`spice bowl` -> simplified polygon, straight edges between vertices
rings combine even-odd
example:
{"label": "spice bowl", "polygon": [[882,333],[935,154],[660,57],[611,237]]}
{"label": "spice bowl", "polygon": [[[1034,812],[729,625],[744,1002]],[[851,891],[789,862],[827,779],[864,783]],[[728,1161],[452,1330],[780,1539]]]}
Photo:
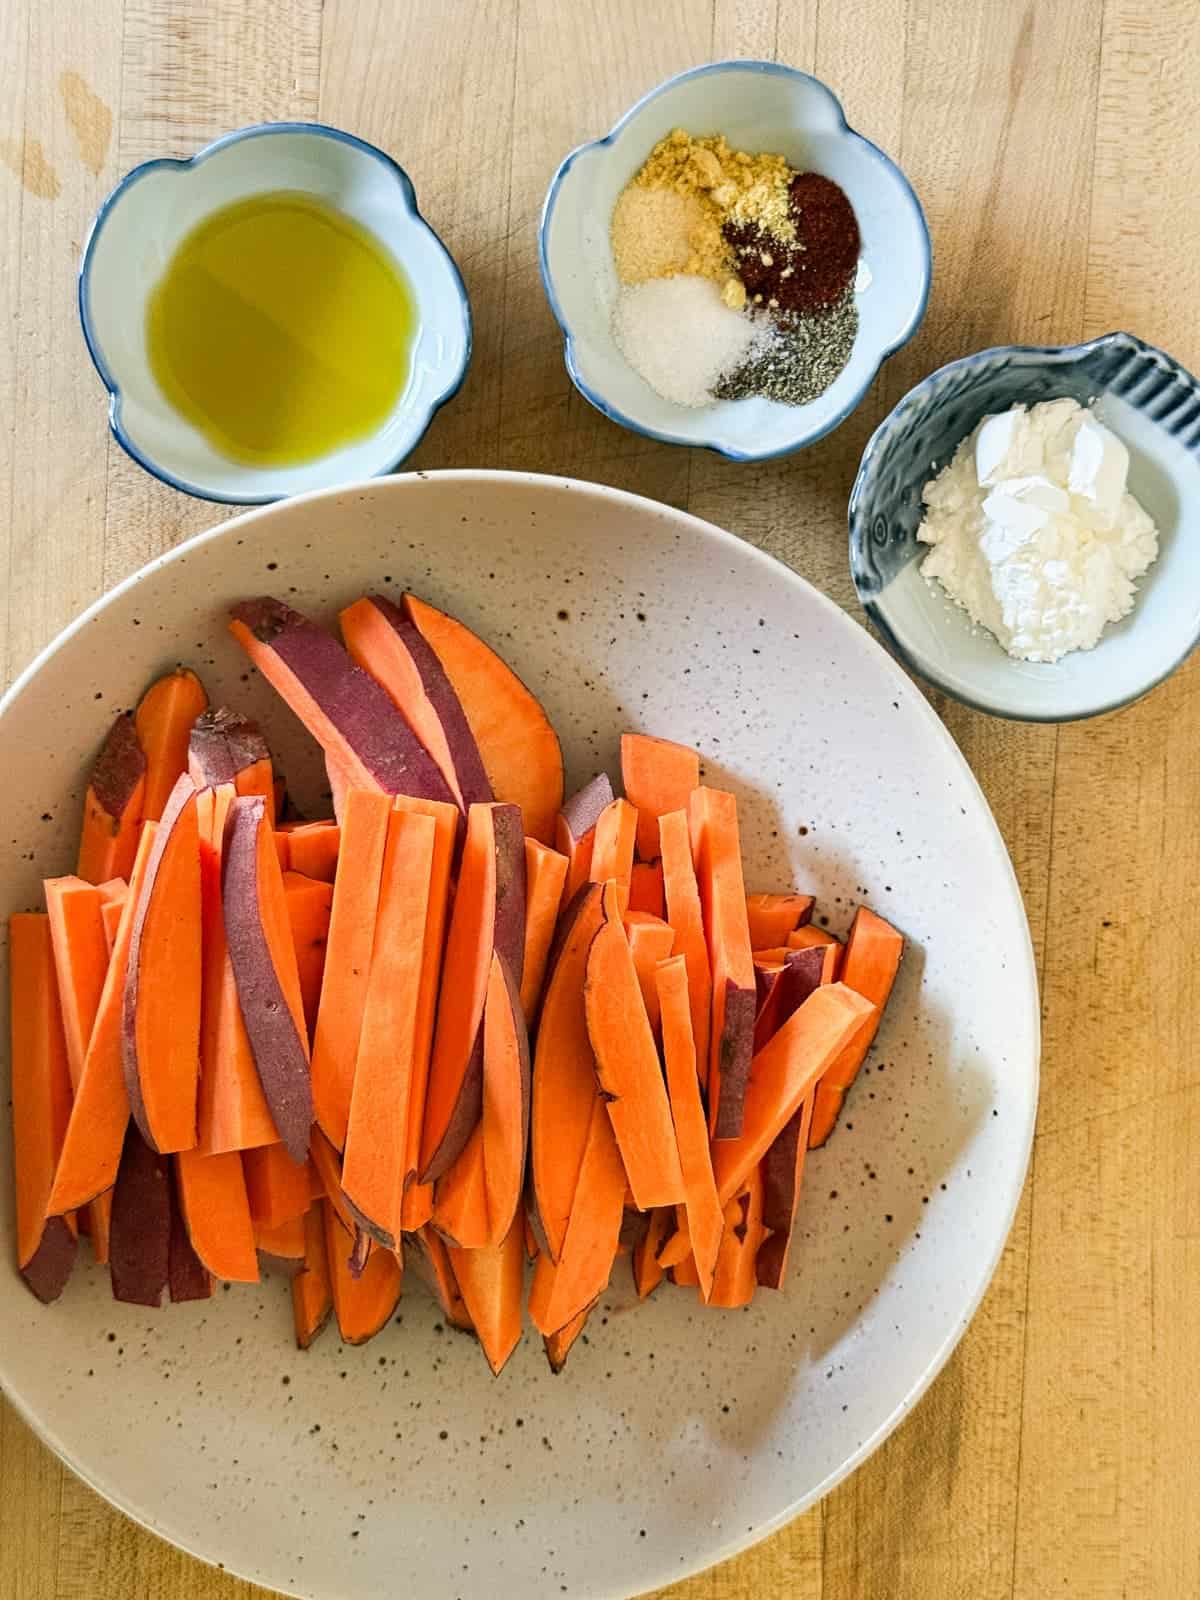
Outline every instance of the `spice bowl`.
{"label": "spice bowl", "polygon": [[[459,390],[471,354],[471,313],[466,289],[452,256],[418,210],[414,188],[406,172],[383,151],[341,130],[314,123],[270,123],[231,132],[187,159],[153,159],[132,170],[102,204],[85,246],[79,277],[79,310],[87,347],[108,395],[109,423],[115,438],[137,463],[175,489],[214,501],[255,505],[393,470],[413,451],[436,411]],[[263,466],[226,458],[172,406],[152,371],[146,308],[178,246],[202,222],[233,203],[276,193],[294,194],[323,203],[368,233],[399,267],[410,294],[416,322],[408,373],[390,413],[365,436],[299,464]],[[210,336],[220,341],[224,329],[214,324]]]}
{"label": "spice bowl", "polygon": [[[565,158],[549,185],[541,222],[540,259],[545,293],[563,334],[566,367],[580,394],[610,419],[644,436],[670,443],[707,447],[733,460],[760,460],[796,451],[836,428],[858,406],[882,362],[914,334],[924,314],[931,280],[931,241],[920,205],[905,176],[878,148],[849,128],[837,97],[814,76],[776,63],[733,60],[703,66],[680,74],[651,91],[620,119],[610,133],[577,148]],[[722,133],[737,150],[778,152],[794,169],[819,173],[841,187],[853,207],[861,236],[857,331],[847,364],[825,391],[805,405],[791,405],[759,396],[692,407],[663,398],[626,360],[613,333],[613,315],[619,288],[609,229],[617,199],[659,141],[679,127],[698,135]]]}
{"label": "spice bowl", "polygon": [[[1117,709],[1140,697],[1176,669],[1200,640],[1200,382],[1167,354],[1127,333],[1115,332],[1083,344],[1063,347],[1001,347],[977,353],[935,371],[901,400],[868,441],[849,502],[850,565],[860,601],[896,657],[931,684],[976,709],[1017,720],[1048,723],[1077,720]],[[1157,524],[1160,554],[1138,584],[1134,608],[1124,619],[1107,627],[1097,645],[1050,663],[1014,659],[919,569],[929,546],[918,541],[925,487],[984,416],[1065,396],[1087,406],[1123,442],[1129,453],[1128,488]]]}

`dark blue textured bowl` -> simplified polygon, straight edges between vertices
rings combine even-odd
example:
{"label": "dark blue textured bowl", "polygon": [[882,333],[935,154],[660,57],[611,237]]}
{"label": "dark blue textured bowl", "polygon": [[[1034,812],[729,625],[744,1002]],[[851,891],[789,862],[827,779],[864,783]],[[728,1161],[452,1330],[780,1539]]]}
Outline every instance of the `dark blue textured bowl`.
{"label": "dark blue textured bowl", "polygon": [[[1176,669],[1200,639],[1200,382],[1168,355],[1127,333],[1115,332],[1081,345],[1061,347],[998,347],[949,363],[911,390],[876,430],[865,449],[849,503],[850,568],[861,602],[895,654],[912,670],[956,698],[980,710],[1028,721],[1066,721],[1110,711],[1139,697]],[[917,569],[927,547],[918,543],[923,488],[985,415],[1062,396],[1095,405],[1096,415],[1120,436],[1130,451],[1129,487],[1159,525],[1160,556],[1141,583],[1138,600],[1131,615],[1108,629],[1095,649],[1049,664],[1016,661]]]}

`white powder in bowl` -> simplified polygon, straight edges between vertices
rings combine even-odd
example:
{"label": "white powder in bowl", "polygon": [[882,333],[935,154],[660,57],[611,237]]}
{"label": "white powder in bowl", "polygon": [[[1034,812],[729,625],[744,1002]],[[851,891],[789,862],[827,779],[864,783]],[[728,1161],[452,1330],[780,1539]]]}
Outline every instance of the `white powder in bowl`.
{"label": "white powder in bowl", "polygon": [[987,417],[959,446],[952,461],[924,487],[925,516],[917,537],[934,547],[921,565],[924,577],[937,580],[974,622],[988,629],[1013,658],[1052,663],[1071,651],[1094,648],[1106,626],[1130,613],[1136,598],[1135,582],[1158,556],[1157,530],[1151,518],[1126,488],[1128,453],[1122,442],[1074,400],[1061,398]]}
{"label": "white powder in bowl", "polygon": [[713,403],[712,389],[722,374],[739,364],[757,334],[752,318],[725,305],[714,280],[689,274],[623,286],[617,300],[613,320],[614,337],[624,357],[643,379],[665,399],[693,409]]}

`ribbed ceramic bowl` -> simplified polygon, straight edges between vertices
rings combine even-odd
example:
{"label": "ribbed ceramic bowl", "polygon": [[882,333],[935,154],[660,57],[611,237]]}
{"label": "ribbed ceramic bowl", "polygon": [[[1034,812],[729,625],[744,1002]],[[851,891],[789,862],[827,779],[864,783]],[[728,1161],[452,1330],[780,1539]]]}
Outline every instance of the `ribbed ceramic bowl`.
{"label": "ribbed ceramic bowl", "polygon": [[[866,448],[849,503],[850,562],[860,600],[896,655],[913,670],[957,699],[984,711],[1019,720],[1049,722],[1074,720],[1113,710],[1143,695],[1180,665],[1200,639],[1200,382],[1169,356],[1127,333],[1116,332],[1081,345],[1061,347],[998,347],[944,366],[911,390],[876,430]],[[1155,519],[1160,533],[1160,556],[1140,583],[1133,613],[1105,632],[1095,650],[1073,653],[1053,664],[1017,661],[918,570],[927,547],[918,542],[923,486],[952,456],[958,444],[987,414],[1064,396],[1089,404],[1130,450],[1129,488]]]}
{"label": "ribbed ceramic bowl", "polygon": [[[706,446],[734,460],[758,460],[793,452],[832,431],[857,407],[883,361],[916,333],[927,304],[932,269],[929,234],[919,202],[905,176],[883,152],[848,126],[840,103],[828,87],[808,74],[776,63],[732,60],[695,68],[661,84],[630,109],[606,136],[581,146],[566,157],[549,185],[541,223],[540,260],[546,295],[562,330],[567,370],[583,397],[616,423],[662,442]],[[737,149],[780,152],[798,169],[817,171],[841,185],[854,207],[862,238],[862,255],[872,282],[858,297],[859,331],[847,366],[826,392],[808,405],[796,407],[757,398],[691,409],[664,399],[630,366],[615,342],[611,325],[618,285],[610,241],[611,217],[617,198],[659,140],[679,126],[699,134],[722,132]]]}

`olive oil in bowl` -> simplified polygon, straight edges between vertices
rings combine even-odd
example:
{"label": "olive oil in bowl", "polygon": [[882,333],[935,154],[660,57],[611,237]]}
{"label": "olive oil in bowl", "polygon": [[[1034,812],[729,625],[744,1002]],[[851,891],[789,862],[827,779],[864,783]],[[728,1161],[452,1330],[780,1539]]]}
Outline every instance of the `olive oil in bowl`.
{"label": "olive oil in bowl", "polygon": [[374,434],[393,412],[408,380],[417,323],[413,294],[399,263],[368,230],[321,200],[299,191],[281,190],[242,199],[211,213],[183,238],[149,297],[146,314],[147,349],[152,372],[168,402],[226,458],[248,466],[281,467],[306,463]]}

